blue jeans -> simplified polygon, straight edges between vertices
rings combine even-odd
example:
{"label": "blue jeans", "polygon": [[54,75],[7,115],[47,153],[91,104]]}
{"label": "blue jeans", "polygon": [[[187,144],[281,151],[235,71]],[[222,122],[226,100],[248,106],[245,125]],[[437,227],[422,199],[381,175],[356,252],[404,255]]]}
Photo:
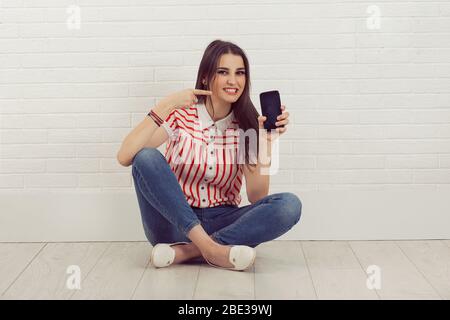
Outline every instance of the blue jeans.
{"label": "blue jeans", "polygon": [[269,195],[250,205],[239,207],[235,205],[220,205],[215,207],[205,208],[191,207],[188,203],[176,178],[165,158],[157,148],[144,148],[135,155],[132,165],[132,174],[142,219],[145,234],[149,242],[153,245],[160,243],[191,242],[187,235],[192,228],[200,223],[207,233],[217,242],[226,245],[244,245],[255,247],[260,244],[277,238],[287,232],[300,220],[302,205],[301,201],[295,194],[287,192]]}

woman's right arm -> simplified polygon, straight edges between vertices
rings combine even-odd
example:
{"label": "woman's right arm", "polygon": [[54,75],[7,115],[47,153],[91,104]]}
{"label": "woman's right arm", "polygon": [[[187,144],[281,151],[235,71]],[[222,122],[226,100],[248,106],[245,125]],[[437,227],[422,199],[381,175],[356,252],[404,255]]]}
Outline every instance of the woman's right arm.
{"label": "woman's right arm", "polygon": [[[151,117],[146,116],[125,138],[118,152],[117,157],[118,162],[123,166],[127,167],[132,164],[134,157],[139,151],[145,147],[157,148],[168,139],[168,135],[166,131],[162,126],[160,127],[155,123]],[[173,109],[165,100],[163,100],[152,109],[161,119],[166,119]]]}
{"label": "woman's right arm", "polygon": [[[117,155],[118,162],[123,166],[127,167],[132,164],[134,157],[139,151],[145,147],[157,148],[169,138],[167,131],[162,126],[160,127],[147,115],[144,120],[126,136],[121,146]],[[174,109],[191,106],[197,102],[197,98],[196,95],[211,95],[212,91],[207,91],[196,89],[187,89],[175,93],[161,100],[152,110],[162,119],[165,120]]]}

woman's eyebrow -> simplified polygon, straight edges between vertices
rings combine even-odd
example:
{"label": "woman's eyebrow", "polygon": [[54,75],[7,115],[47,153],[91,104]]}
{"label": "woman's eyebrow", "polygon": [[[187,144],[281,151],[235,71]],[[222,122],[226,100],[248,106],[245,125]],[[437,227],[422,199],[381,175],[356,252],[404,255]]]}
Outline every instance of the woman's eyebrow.
{"label": "woman's eyebrow", "polygon": [[[219,67],[216,69],[222,69],[229,70],[229,68],[225,67]],[[245,70],[245,68],[241,67],[242,68],[238,68],[235,70]]]}

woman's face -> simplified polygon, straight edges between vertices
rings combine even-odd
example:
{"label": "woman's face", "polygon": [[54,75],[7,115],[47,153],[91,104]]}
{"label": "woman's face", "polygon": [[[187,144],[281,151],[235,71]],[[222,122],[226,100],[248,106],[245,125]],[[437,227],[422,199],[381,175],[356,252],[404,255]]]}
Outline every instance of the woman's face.
{"label": "woman's face", "polygon": [[[246,81],[244,62],[241,56],[229,53],[221,55],[218,66],[215,72],[215,77],[212,84],[212,89],[211,89],[214,100],[232,103],[236,102],[241,95],[244,89]],[[226,89],[230,89],[227,92]]]}

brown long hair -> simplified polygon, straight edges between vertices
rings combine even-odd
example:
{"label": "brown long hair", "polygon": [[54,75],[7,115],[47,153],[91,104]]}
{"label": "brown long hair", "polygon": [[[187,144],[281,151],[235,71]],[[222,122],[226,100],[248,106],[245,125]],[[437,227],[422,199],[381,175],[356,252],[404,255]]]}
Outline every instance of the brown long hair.
{"label": "brown long hair", "polygon": [[[246,79],[244,90],[238,100],[230,105],[236,119],[239,123],[239,128],[245,132],[249,129],[255,130],[257,139],[256,148],[257,153],[259,149],[259,137],[258,132],[259,128],[258,119],[259,114],[253,104],[250,98],[250,73],[248,60],[243,50],[235,44],[230,42],[219,40],[214,40],[206,48],[199,66],[195,88],[205,90],[209,90],[209,84],[213,81],[216,76],[216,72],[221,56],[228,53],[241,56],[244,62]],[[252,156],[255,156],[254,149],[250,150],[250,145],[248,140],[243,135],[239,145],[245,144],[244,150],[240,150],[240,152],[244,151],[245,163],[255,168],[257,164],[250,163],[249,157],[252,151]],[[199,103],[204,103],[206,106],[206,99],[211,99],[210,96],[202,96],[198,96]],[[202,83],[202,79],[206,79],[206,85]]]}

